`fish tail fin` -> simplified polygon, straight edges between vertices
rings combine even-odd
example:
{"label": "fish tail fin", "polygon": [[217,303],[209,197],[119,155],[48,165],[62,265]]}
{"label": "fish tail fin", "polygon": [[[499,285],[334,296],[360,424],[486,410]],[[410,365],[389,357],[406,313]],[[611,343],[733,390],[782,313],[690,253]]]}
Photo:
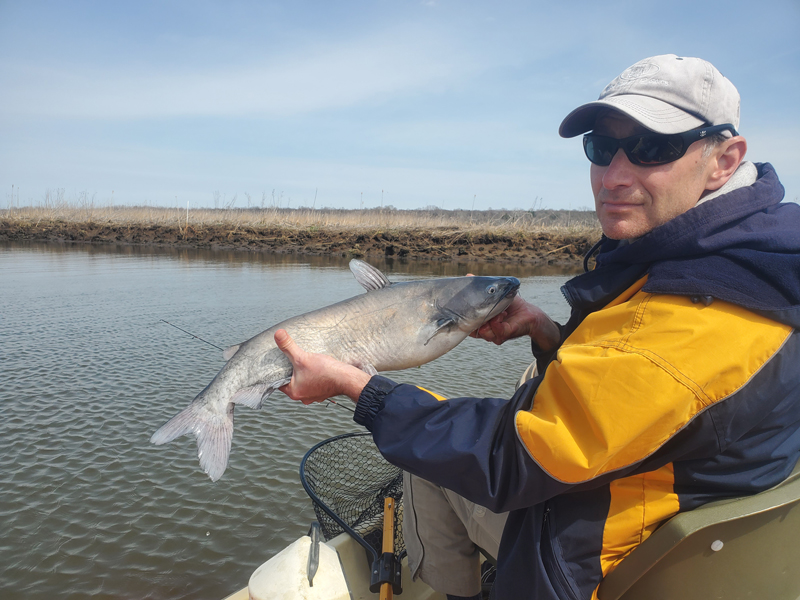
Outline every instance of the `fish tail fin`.
{"label": "fish tail fin", "polygon": [[193,432],[196,418],[194,415],[194,405],[191,405],[187,408],[179,413],[156,431],[150,438],[150,442],[156,445],[161,445],[172,441],[178,437]]}
{"label": "fish tail fin", "polygon": [[233,404],[229,404],[225,413],[215,413],[203,408],[196,403],[192,403],[155,432],[151,437],[150,442],[157,445],[161,445],[169,442],[180,436],[192,433],[196,436],[200,466],[213,482],[218,480],[226,469],[230,453],[233,430]]}

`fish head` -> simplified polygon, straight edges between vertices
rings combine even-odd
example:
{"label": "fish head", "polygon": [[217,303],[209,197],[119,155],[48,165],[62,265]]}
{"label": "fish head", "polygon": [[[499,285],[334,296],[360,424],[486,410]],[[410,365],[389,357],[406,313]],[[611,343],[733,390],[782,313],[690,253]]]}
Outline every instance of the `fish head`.
{"label": "fish head", "polygon": [[454,278],[454,293],[447,299],[442,298],[439,302],[439,306],[447,313],[452,313],[456,318],[458,329],[468,334],[507,308],[517,294],[520,284],[518,278],[510,277],[475,276]]}
{"label": "fish head", "polygon": [[479,276],[477,277],[460,277],[435,280],[431,289],[433,310],[429,313],[425,345],[430,351],[443,353],[453,347],[488,320],[505,310],[516,295],[520,284],[518,279],[511,277],[495,277]]}

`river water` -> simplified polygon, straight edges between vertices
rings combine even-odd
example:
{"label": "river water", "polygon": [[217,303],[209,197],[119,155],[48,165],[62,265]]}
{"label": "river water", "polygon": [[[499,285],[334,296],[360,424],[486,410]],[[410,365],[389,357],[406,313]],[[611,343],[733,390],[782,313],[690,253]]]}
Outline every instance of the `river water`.
{"label": "river water", "polygon": [[[244,586],[256,567],[308,530],[314,514],[298,479],[299,464],[308,447],[328,437],[361,429],[346,410],[329,404],[306,407],[276,392],[259,411],[238,407],[231,459],[223,478],[213,484],[198,466],[194,439],[186,436],[159,448],[148,443],[150,435],[191,400],[223,366],[222,352],[163,323],[164,319],[221,347],[238,343],[284,319],[362,293],[343,259],[221,252],[114,247],[0,244],[0,527],[0,595],[4,598],[221,598]],[[449,397],[468,395],[508,397],[531,358],[528,345],[520,339],[499,347],[469,338],[451,353],[421,368],[389,374],[393,379],[421,385]],[[523,297],[542,306],[552,317],[563,322],[569,310],[558,289],[569,276],[511,265],[397,262],[373,262],[393,280],[473,274],[518,275]]]}

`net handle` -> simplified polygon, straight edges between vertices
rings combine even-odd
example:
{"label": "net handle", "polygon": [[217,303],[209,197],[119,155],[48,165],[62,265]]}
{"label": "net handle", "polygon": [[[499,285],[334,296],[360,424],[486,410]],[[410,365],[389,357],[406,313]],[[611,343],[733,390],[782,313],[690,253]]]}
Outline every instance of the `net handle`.
{"label": "net handle", "polygon": [[[389,553],[394,554],[394,540],[395,518],[395,500],[391,497],[387,496],[384,501],[384,523],[383,530],[382,551],[384,554]],[[380,596],[380,600],[393,600],[393,590],[391,582],[386,582],[381,584]]]}

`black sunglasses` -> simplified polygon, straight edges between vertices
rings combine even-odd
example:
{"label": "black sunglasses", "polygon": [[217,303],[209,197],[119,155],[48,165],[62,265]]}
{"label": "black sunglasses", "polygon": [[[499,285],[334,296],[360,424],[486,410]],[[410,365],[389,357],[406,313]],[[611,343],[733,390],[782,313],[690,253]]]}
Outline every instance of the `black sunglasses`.
{"label": "black sunglasses", "polygon": [[593,164],[600,166],[608,166],[619,149],[622,148],[631,163],[637,165],[652,166],[666,164],[679,159],[685,154],[691,144],[714,134],[729,130],[733,136],[739,135],[732,124],[724,124],[692,130],[677,134],[663,134],[653,133],[636,135],[621,139],[590,133],[586,134],[583,139],[584,150],[587,157]]}

